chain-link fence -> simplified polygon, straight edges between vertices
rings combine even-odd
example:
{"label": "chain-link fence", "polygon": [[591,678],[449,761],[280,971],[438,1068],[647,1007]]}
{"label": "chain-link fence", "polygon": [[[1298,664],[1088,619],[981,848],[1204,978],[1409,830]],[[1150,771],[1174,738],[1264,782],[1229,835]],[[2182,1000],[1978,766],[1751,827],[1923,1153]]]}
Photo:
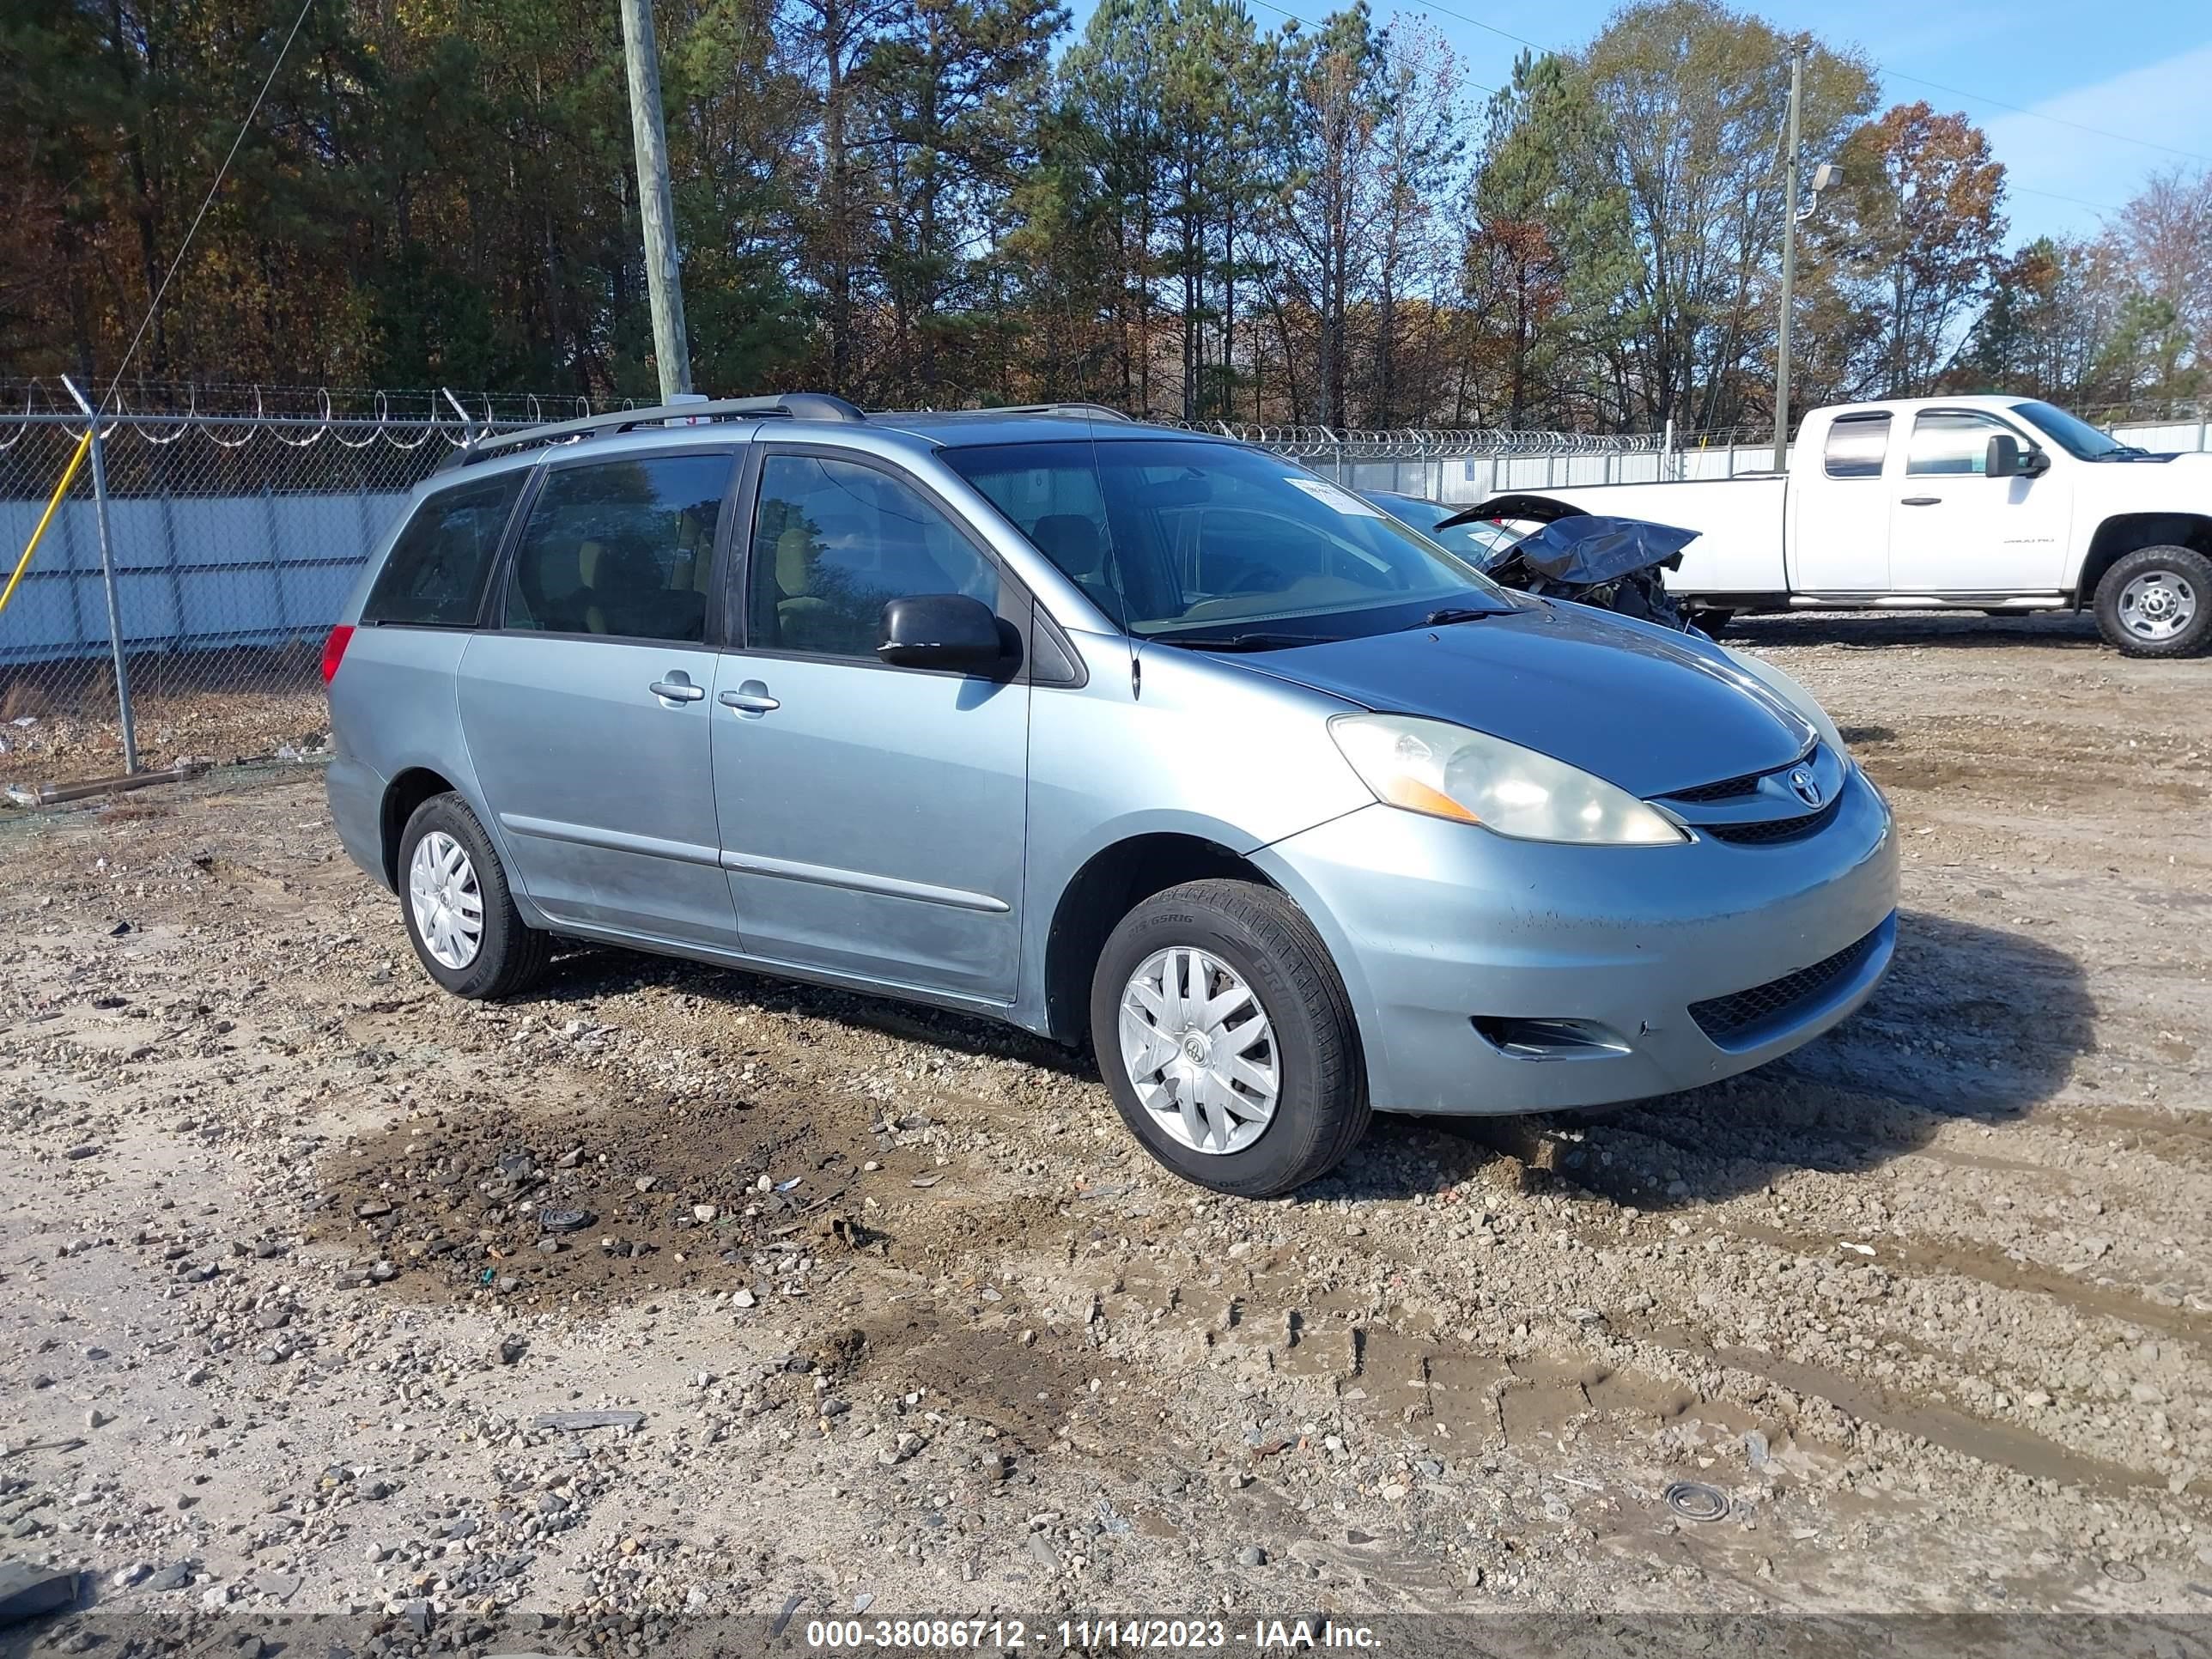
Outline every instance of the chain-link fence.
{"label": "chain-link fence", "polygon": [[[0,416],[0,585],[17,576],[0,607],[0,783],[15,801],[109,775],[252,759],[314,757],[328,743],[319,668],[322,641],[365,561],[412,489],[473,431],[506,430],[588,411],[575,400],[424,393],[292,393],[276,413],[263,392],[173,393],[149,410],[146,394],[100,427],[101,489],[82,465],[27,562],[18,564],[88,431],[84,416],[34,386],[0,389],[15,412]],[[1469,503],[1508,490],[1737,475],[1771,465],[1771,438],[1751,433],[1603,436],[1486,430],[1341,431],[1318,427],[1209,427],[1297,459],[1356,488]],[[2118,434],[2159,451],[2208,447],[2202,411],[2173,411],[2178,417]]]}
{"label": "chain-link fence", "polygon": [[[101,424],[100,483],[82,461],[0,611],[0,778],[17,801],[40,787],[113,774],[318,752],[327,742],[318,670],[322,641],[368,556],[411,489],[471,430],[456,414],[441,420],[419,415],[138,414],[112,416]],[[0,583],[12,574],[87,434],[82,414],[33,406],[0,419]]]}

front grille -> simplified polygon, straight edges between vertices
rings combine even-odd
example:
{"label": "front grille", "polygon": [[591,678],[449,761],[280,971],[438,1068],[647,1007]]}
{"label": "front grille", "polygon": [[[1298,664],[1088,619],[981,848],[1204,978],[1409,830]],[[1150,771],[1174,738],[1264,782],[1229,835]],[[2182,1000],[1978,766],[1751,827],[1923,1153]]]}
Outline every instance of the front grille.
{"label": "front grille", "polygon": [[1833,819],[1841,807],[1840,793],[1816,811],[1790,817],[1729,823],[1699,823],[1694,826],[1700,834],[1736,845],[1757,845],[1794,842],[1820,831]]}
{"label": "front grille", "polygon": [[1691,1005],[1689,1012],[1705,1034],[1716,1042],[1725,1042],[1763,1024],[1783,1021],[1816,1005],[1836,985],[1853,974],[1875,950],[1882,931],[1879,927],[1861,939],[1824,960],[1761,985]]}
{"label": "front grille", "polygon": [[1755,793],[1759,780],[1769,774],[1763,772],[1734,777],[1668,793],[1664,799],[1686,803],[1705,803],[1737,799]]}

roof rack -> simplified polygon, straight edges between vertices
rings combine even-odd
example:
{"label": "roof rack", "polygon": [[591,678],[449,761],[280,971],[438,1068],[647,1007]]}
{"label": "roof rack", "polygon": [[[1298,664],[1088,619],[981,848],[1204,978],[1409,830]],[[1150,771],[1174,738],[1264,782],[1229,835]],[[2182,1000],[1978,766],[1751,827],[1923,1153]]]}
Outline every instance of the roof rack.
{"label": "roof rack", "polygon": [[761,397],[681,402],[585,417],[473,439],[441,460],[437,471],[453,470],[521,448],[568,442],[595,436],[628,432],[641,427],[733,418],[778,417],[842,422],[865,422],[867,417],[856,405],[829,393],[794,392]]}
{"label": "roof rack", "polygon": [[1012,416],[1080,416],[1130,424],[1133,418],[1124,411],[1099,404],[1085,402],[1060,402],[1037,404],[951,410],[923,410],[878,412],[884,415],[927,416],[935,418],[975,417],[984,418]]}

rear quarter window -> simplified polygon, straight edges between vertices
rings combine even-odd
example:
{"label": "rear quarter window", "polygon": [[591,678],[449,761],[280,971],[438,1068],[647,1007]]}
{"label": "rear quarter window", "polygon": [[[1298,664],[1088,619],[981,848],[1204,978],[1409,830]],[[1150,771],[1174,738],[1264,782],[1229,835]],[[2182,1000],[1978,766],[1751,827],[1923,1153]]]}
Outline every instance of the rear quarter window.
{"label": "rear quarter window", "polygon": [[465,628],[476,623],[485,580],[527,470],[517,468],[488,478],[436,492],[422,500],[394,543],[363,606],[362,623]]}
{"label": "rear quarter window", "polygon": [[1829,428],[1825,453],[1825,472],[1831,478],[1879,478],[1882,474],[1892,417],[1886,412],[1876,414],[1838,416]]}

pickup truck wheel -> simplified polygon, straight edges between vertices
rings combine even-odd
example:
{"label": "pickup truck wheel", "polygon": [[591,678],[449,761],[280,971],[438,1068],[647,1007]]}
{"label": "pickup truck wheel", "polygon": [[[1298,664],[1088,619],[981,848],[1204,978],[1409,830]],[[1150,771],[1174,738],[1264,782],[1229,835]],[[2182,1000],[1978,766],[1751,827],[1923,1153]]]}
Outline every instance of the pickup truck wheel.
{"label": "pickup truck wheel", "polygon": [[2212,645],[2212,558],[2188,548],[2167,545],[2140,549],[2124,555],[2107,570],[2095,589],[2094,611],[2104,640],[2124,654],[2143,658],[2170,659],[2196,655]]}
{"label": "pickup truck wheel", "polygon": [[405,826],[398,854],[402,907],[406,931],[425,970],[448,993],[471,1000],[497,999],[521,992],[541,975],[551,957],[552,939],[522,922],[495,851],[472,811],[459,793],[434,795],[416,808]]}
{"label": "pickup truck wheel", "polygon": [[1119,1114],[1149,1154],[1179,1176],[1214,1190],[1253,1199],[1280,1195],[1317,1178],[1340,1163],[1364,1133],[1371,1116],[1351,1002],[1322,939],[1303,912],[1279,890],[1253,883],[1211,878],[1173,887],[1137,905],[1111,933],[1096,967],[1091,1006],[1093,1046]]}

